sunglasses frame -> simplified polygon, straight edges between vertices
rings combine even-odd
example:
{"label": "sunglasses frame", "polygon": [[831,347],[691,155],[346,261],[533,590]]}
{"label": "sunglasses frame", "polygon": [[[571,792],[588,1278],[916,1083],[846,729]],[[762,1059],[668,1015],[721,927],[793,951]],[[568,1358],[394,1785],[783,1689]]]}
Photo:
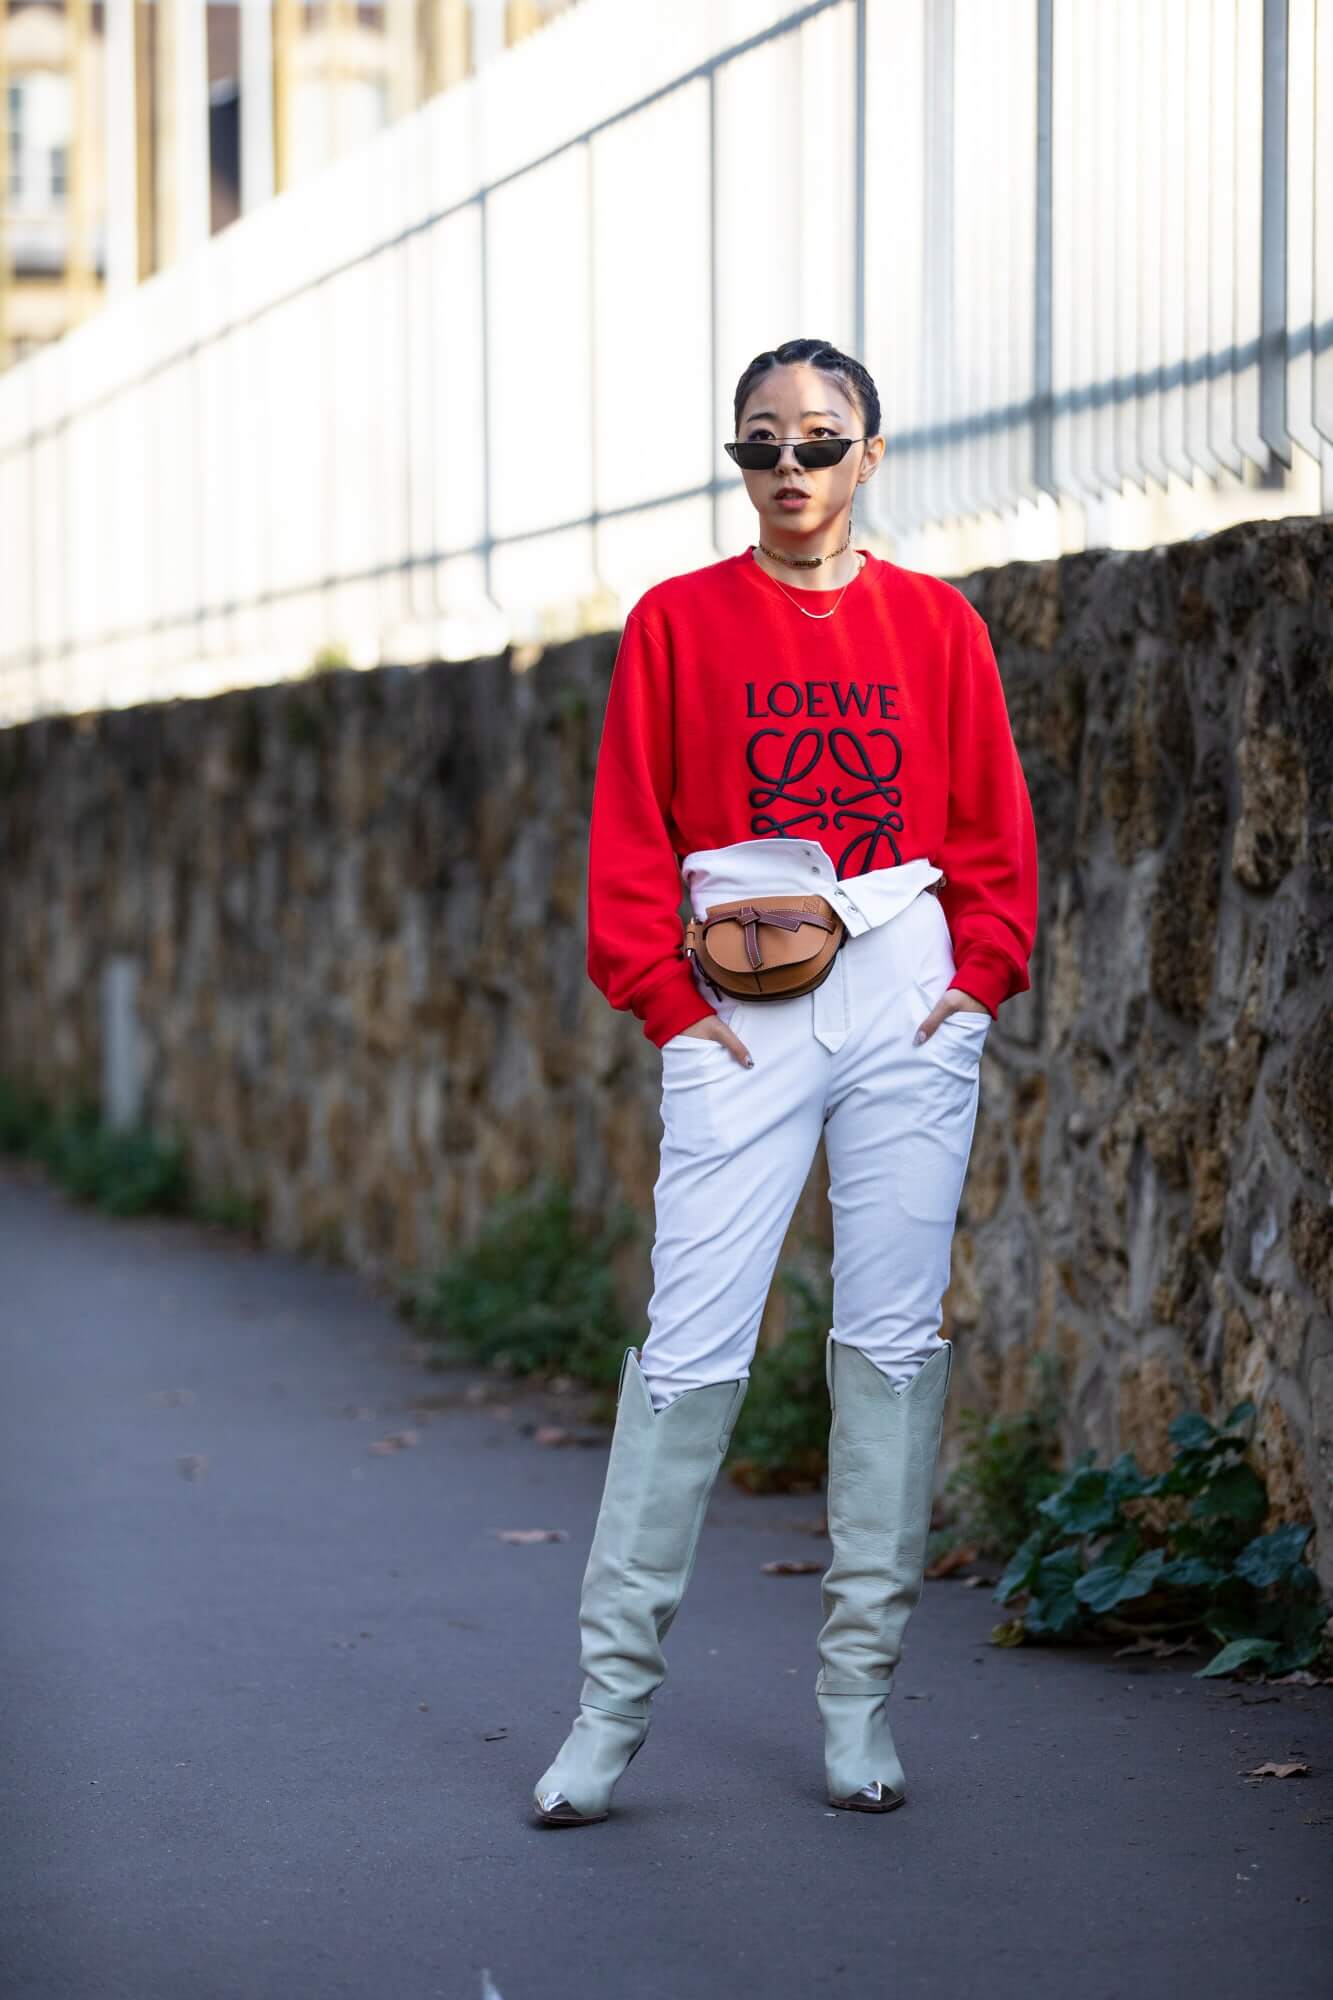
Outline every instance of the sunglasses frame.
{"label": "sunglasses frame", "polygon": [[[777,468],[784,444],[792,443],[797,463],[805,469],[828,469],[842,462],[852,445],[869,439],[837,437],[824,439],[777,440],[733,440],[724,442],[724,449],[740,469],[748,471],[770,471]],[[739,449],[753,450],[774,454],[762,464],[746,464],[737,455]],[[801,456],[803,452],[826,453],[835,448],[837,453],[832,458],[817,456],[813,459]]]}

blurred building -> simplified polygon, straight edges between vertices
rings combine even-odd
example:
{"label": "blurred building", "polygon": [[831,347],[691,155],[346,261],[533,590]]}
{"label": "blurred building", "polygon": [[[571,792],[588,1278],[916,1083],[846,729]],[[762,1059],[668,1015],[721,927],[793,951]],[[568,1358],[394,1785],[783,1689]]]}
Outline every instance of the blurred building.
{"label": "blurred building", "polygon": [[56,339],[98,309],[108,295],[140,281],[279,191],[313,173],[543,26],[578,0],[186,0],[0,0],[0,151],[8,164],[0,213],[0,370]]}
{"label": "blurred building", "polygon": [[649,584],[747,547],[755,511],[728,457],[734,384],[751,357],[794,333],[815,333],[864,358],[880,389],[884,459],[857,499],[858,546],[944,577],[1085,548],[1153,546],[1263,517],[1333,513],[1333,0],[675,0],[663,7],[618,0],[386,0],[384,5],[202,0],[13,1],[3,14],[9,79],[6,346],[0,398],[0,729],[24,717],[251,685],[340,660],[357,667],[476,657],[614,627]]}

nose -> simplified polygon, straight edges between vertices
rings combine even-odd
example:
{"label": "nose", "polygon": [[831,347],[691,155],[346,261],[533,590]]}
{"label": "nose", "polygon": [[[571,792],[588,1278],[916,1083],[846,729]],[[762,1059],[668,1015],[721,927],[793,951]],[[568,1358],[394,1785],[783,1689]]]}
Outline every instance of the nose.
{"label": "nose", "polygon": [[802,471],[795,456],[795,446],[793,442],[785,442],[780,445],[778,469]]}

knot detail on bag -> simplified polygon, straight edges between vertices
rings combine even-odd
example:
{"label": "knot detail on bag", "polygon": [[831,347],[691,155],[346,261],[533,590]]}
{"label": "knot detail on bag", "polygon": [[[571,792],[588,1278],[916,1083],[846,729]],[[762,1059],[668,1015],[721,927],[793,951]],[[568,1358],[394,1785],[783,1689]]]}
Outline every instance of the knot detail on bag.
{"label": "knot detail on bag", "polygon": [[742,904],[726,913],[704,918],[703,925],[705,933],[714,922],[735,922],[742,925],[747,959],[753,970],[761,970],[763,963],[757,928],[762,923],[793,931],[808,923],[832,932],[835,920],[818,913],[805,910],[758,910],[754,905]]}

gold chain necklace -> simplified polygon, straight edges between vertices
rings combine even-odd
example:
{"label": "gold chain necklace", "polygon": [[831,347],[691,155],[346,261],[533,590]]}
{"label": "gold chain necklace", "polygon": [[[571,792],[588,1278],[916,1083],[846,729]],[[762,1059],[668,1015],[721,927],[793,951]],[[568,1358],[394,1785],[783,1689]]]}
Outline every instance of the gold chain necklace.
{"label": "gold chain necklace", "polygon": [[[810,613],[774,578],[770,576],[769,580],[808,618],[820,620],[831,618],[839,607],[843,597],[851,582],[856,580],[864,566],[865,558],[858,553],[858,567],[852,578],[844,585],[836,603],[830,610],[823,613]],[[760,567],[754,554],[754,545],[751,546],[752,559],[756,561],[756,567]],[[767,576],[769,572],[761,572]]]}

